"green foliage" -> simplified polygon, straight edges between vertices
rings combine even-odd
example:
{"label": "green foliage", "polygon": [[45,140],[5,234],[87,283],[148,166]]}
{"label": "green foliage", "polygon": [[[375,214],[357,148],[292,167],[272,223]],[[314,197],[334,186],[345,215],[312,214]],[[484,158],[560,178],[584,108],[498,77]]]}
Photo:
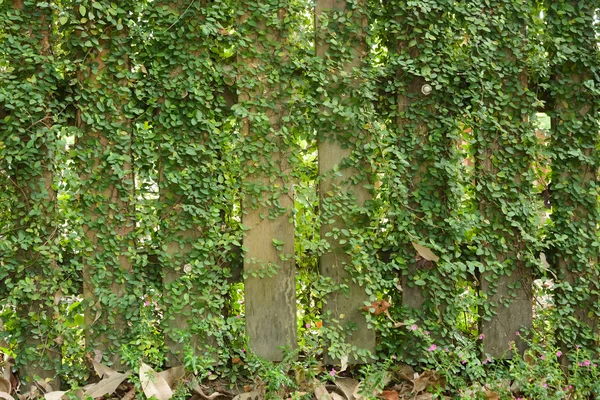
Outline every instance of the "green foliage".
{"label": "green foliage", "polygon": [[[302,385],[290,375],[302,373],[307,381],[321,378],[321,359],[368,361],[363,373],[365,394],[382,388],[395,359],[438,371],[446,380],[446,393],[466,393],[475,381],[487,381],[508,397],[502,380],[517,381],[523,396],[561,398],[570,390],[582,397],[598,391],[600,269],[598,265],[599,76],[598,1],[446,0],[317,2],[316,24],[313,3],[301,0],[128,1],[16,1],[0,3],[0,352],[14,357],[27,378],[60,376],[71,388],[83,385],[92,376],[86,362],[98,350],[107,364],[136,369],[143,362],[160,367],[182,364],[200,380],[218,376],[235,384],[249,377],[261,377],[267,394],[275,399]],[[243,279],[271,279],[295,263],[298,346],[277,365],[255,357],[245,334],[247,313]],[[551,305],[537,310],[534,321],[512,320],[500,335],[499,357],[490,357],[488,328],[534,296]],[[248,215],[279,225],[294,236],[259,238],[276,259],[263,262],[245,245],[251,230]],[[335,308],[341,298],[359,288],[363,296],[350,315]],[[354,343],[363,332],[363,320],[378,339],[375,353]],[[337,144],[344,160],[329,169],[323,147]],[[341,266],[332,275],[325,264],[332,253]],[[540,278],[550,283],[532,293],[532,280]],[[511,336],[525,324],[532,336]],[[372,306],[384,300],[390,303],[382,313]],[[416,249],[424,247],[434,255],[426,257]]]}

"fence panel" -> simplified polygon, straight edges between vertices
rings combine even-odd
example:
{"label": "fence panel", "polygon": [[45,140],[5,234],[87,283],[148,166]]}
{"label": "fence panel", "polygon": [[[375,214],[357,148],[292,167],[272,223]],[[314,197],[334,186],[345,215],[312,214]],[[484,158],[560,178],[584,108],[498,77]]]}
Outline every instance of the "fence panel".
{"label": "fence panel", "polygon": [[277,54],[282,57],[273,64],[265,64],[264,57],[275,50],[275,46],[285,34],[281,29],[266,22],[269,16],[283,21],[285,11],[275,7],[267,11],[249,7],[246,3],[245,13],[240,22],[241,29],[247,29],[250,39],[248,47],[242,49],[238,57],[239,73],[242,80],[242,93],[239,97],[239,103],[248,109],[249,116],[242,121],[242,132],[251,144],[245,166],[243,212],[242,222],[247,231],[242,242],[247,252],[244,257],[246,326],[251,348],[258,356],[274,361],[281,360],[283,356],[281,345],[293,349],[297,347],[295,264],[294,252],[293,197],[288,159],[289,155],[282,118],[287,111],[284,107],[286,83],[283,79],[269,81],[269,71],[284,64],[286,59],[285,49]]}
{"label": "fence panel", "polygon": [[[353,151],[352,139],[347,136],[356,126],[356,121],[345,120],[335,115],[335,111],[329,109],[326,113],[330,116],[327,124],[320,128],[318,144],[318,165],[320,177],[319,190],[322,225],[320,231],[321,238],[327,241],[330,247],[328,251],[319,258],[320,274],[331,279],[334,285],[347,285],[348,290],[339,290],[329,295],[323,309],[326,320],[330,317],[330,323],[336,321],[345,328],[347,343],[358,348],[374,352],[375,346],[375,332],[368,328],[366,320],[361,309],[369,298],[363,287],[353,280],[347,269],[353,268],[351,256],[346,253],[349,223],[346,219],[349,205],[344,203],[344,197],[349,196],[356,199],[356,205],[361,206],[372,197],[369,191],[362,186],[366,183],[353,184],[349,183],[350,178],[360,174],[356,167],[344,167]],[[329,82],[329,94],[331,100],[345,104],[356,100],[347,95],[358,87],[358,81],[344,82],[342,72],[352,74],[354,69],[360,68],[367,49],[362,32],[344,33],[354,45],[350,50],[350,60],[343,62],[339,61],[339,78],[338,83]],[[328,29],[321,26],[321,18],[331,18],[334,13],[348,14],[345,1],[335,0],[320,0],[316,2],[315,15],[317,35],[316,55],[324,60],[334,59],[337,48],[330,52],[329,40],[332,34]],[[360,10],[355,10],[350,21],[359,27],[362,23]],[[334,361],[330,356],[325,356],[326,363]]]}

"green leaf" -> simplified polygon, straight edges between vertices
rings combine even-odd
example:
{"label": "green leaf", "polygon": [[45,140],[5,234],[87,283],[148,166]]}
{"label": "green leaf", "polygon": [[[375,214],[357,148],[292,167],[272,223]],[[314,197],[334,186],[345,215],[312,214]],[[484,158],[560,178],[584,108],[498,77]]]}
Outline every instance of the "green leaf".
{"label": "green leaf", "polygon": [[79,11],[81,16],[85,17],[87,11],[85,7],[86,6],[80,5],[79,7]]}

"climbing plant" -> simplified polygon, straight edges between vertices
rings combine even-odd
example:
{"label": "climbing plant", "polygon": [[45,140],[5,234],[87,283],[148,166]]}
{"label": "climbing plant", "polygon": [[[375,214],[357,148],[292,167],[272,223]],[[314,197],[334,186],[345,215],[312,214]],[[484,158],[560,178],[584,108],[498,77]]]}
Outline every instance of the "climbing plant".
{"label": "climbing plant", "polygon": [[[195,0],[150,1],[60,0],[45,2],[0,0],[0,349],[29,387],[38,377],[64,387],[81,385],[94,375],[89,363],[103,363],[120,370],[182,366],[200,380],[266,374],[274,380],[266,386],[281,396],[292,366],[304,374],[319,374],[318,361],[328,365],[328,380],[347,364],[401,361],[444,370],[450,386],[490,376],[486,366],[502,358],[515,367],[525,351],[557,354],[573,373],[590,366],[598,345],[598,67],[598,1],[468,0],[373,1],[367,0]],[[590,356],[581,366],[580,351]],[[542,133],[540,121],[551,121]]]}

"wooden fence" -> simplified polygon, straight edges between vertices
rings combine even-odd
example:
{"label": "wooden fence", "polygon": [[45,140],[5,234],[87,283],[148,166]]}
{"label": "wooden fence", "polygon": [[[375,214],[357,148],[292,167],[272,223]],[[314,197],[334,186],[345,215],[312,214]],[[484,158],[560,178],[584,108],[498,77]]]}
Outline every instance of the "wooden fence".
{"label": "wooden fence", "polygon": [[[78,60],[77,68],[70,71],[68,61],[56,68],[49,46],[57,38],[46,22],[59,14],[38,15],[34,5],[14,0],[14,15],[29,6],[26,43],[4,53],[0,73],[32,62],[20,49],[36,52],[36,64],[13,79],[19,86],[0,102],[2,147],[18,149],[0,162],[0,173],[12,203],[1,211],[12,244],[11,273],[46,284],[49,305],[37,299],[26,306],[9,304],[23,321],[35,321],[38,314],[50,319],[61,300],[60,237],[54,233],[68,231],[56,198],[65,191],[75,199],[68,204],[78,209],[76,242],[86,243],[77,250],[77,273],[82,273],[87,347],[104,352],[116,368],[123,366],[112,341],[128,328],[127,314],[109,309],[125,297],[132,309],[139,308],[142,280],[129,285],[126,277],[134,277],[136,262],[149,255],[138,250],[152,237],[164,290],[161,300],[179,307],[164,307],[165,342],[170,352],[167,364],[179,365],[188,346],[200,357],[200,347],[216,348],[219,344],[196,333],[200,322],[215,317],[206,306],[194,316],[191,302],[208,294],[215,282],[192,288],[186,277],[195,260],[190,255],[212,227],[191,210],[197,204],[222,201],[218,192],[226,190],[227,134],[253,146],[247,159],[230,160],[242,177],[232,219],[243,226],[243,243],[228,252],[240,252],[240,265],[232,265],[233,279],[243,280],[246,333],[253,353],[274,362],[283,359],[282,347],[295,349],[298,344],[294,209],[294,168],[287,127],[296,94],[292,81],[299,74],[290,59],[288,15],[277,7],[266,18],[256,5],[241,1],[235,18],[240,39],[234,56],[214,61],[201,28],[178,23],[192,5],[198,8],[196,22],[205,22],[207,4],[173,2],[146,17],[160,20],[134,43],[121,22],[135,12],[93,2],[57,19],[53,25],[66,25],[64,18],[83,21],[55,47]],[[552,114],[554,133],[570,123],[572,128],[559,136],[572,138],[574,150],[553,138],[557,154],[582,154],[572,170],[562,169],[553,199],[568,209],[561,217],[567,226],[574,214],[592,222],[582,229],[591,238],[597,238],[597,167],[580,160],[597,157],[598,116],[589,97],[569,109],[569,102],[593,82],[585,69],[567,85],[554,76],[553,86],[569,91],[555,96],[542,111],[532,105],[537,100],[528,80],[527,48],[513,49],[504,32],[494,32],[495,20],[482,21],[482,39],[499,47],[482,61],[478,46],[467,52],[476,35],[446,44],[448,55],[437,48],[443,40],[407,36],[430,29],[417,20],[391,13],[384,25],[394,26],[386,37],[390,59],[398,61],[369,82],[388,97],[380,102],[361,74],[370,50],[364,1],[347,2],[339,0],[317,0],[315,10],[314,71],[305,71],[304,84],[316,92],[306,107],[317,115],[309,129],[317,147],[318,175],[313,182],[323,216],[318,232],[325,249],[319,256],[319,274],[335,289],[322,299],[325,328],[332,319],[352,333],[345,338],[355,348],[375,352],[378,334],[368,322],[370,312],[364,305],[383,293],[373,293],[352,273],[356,269],[346,243],[335,237],[337,233],[369,228],[369,218],[345,219],[346,208],[366,208],[378,199],[377,179],[392,179],[360,157],[380,132],[392,132],[388,150],[404,169],[394,171],[403,185],[387,185],[392,199],[409,198],[403,203],[419,237],[393,244],[374,258],[407,257],[395,265],[402,294],[392,308],[420,311],[433,294],[424,281],[415,278],[422,267],[443,284],[448,278],[442,266],[455,260],[454,247],[441,259],[430,246],[427,217],[432,227],[446,223],[449,212],[447,170],[470,162],[474,167],[467,178],[474,214],[479,215],[482,237],[460,243],[478,265],[469,284],[481,299],[478,331],[484,356],[503,357],[514,341],[521,352],[526,346],[515,332],[532,327],[534,261],[541,248],[527,249],[529,215],[514,217],[522,203],[533,199],[532,178],[535,127],[530,120],[537,110]],[[573,268],[575,256],[559,248],[557,283],[573,283],[597,270],[597,257],[588,257],[589,270]],[[138,198],[155,195],[150,228],[136,226]],[[46,87],[40,81],[35,119],[22,101],[36,76],[49,78]],[[21,341],[33,349],[54,347],[42,357],[60,359],[60,342],[47,344],[41,334]],[[597,333],[598,317],[585,309],[598,300],[589,296],[570,313],[588,318],[586,322]],[[454,40],[466,31],[466,26],[452,27],[456,10],[439,9],[431,24],[444,17]],[[588,186],[582,203],[566,188],[573,174]],[[74,190],[52,161],[55,152],[63,152],[61,166],[80,183]],[[232,33],[222,26],[211,37],[226,55],[233,45],[221,41]],[[448,58],[459,52],[474,63],[462,65],[466,79],[453,83],[459,61]],[[85,15],[91,13],[106,13],[109,37]],[[203,194],[192,193],[202,174],[217,183]],[[462,146],[461,140],[471,140],[468,160],[446,156]],[[506,16],[525,33],[520,9],[507,7]],[[152,190],[138,187],[144,170],[152,170]],[[439,206],[426,209],[419,195],[427,191]],[[55,371],[33,368],[28,374],[55,378]],[[153,35],[162,35],[148,51],[142,44]],[[24,237],[35,237],[30,247],[17,248]],[[419,57],[438,51],[449,60]],[[211,135],[225,137],[208,151]],[[66,94],[57,108],[57,84]],[[66,147],[59,135],[78,138]],[[443,304],[424,320],[445,312]],[[501,98],[494,97],[498,87],[508,88]],[[339,358],[325,355],[326,363],[340,363]],[[469,76],[476,61],[486,65]],[[348,32],[330,29],[333,20]],[[581,149],[576,134],[589,139]],[[480,79],[495,88],[484,92]],[[180,36],[161,29],[175,26]],[[465,108],[480,107],[467,118]],[[383,115],[367,122],[367,113]],[[459,104],[453,100],[467,91]],[[302,114],[293,123],[304,124]],[[224,133],[218,127],[235,126]],[[208,225],[193,224],[194,217]],[[39,37],[32,33],[45,26]],[[399,231],[414,227],[400,224]],[[28,209],[33,200],[40,207]],[[380,83],[388,79],[392,88]],[[68,84],[62,75],[70,73]]]}

